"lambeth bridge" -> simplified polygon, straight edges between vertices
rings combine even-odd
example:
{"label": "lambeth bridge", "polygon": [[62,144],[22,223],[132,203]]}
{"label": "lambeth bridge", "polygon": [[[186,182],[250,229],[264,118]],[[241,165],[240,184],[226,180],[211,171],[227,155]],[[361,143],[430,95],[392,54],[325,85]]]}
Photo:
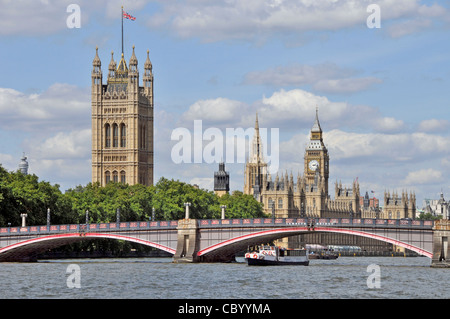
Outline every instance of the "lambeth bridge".
{"label": "lambeth bridge", "polygon": [[145,221],[110,223],[53,225],[0,228],[0,262],[11,262],[36,261],[38,255],[50,249],[83,240],[98,238],[105,238],[129,241],[153,247],[172,254],[174,262],[225,262],[233,260],[236,253],[245,250],[248,246],[268,242],[290,236],[312,233],[339,233],[375,239],[408,249],[431,259],[431,267],[448,267],[450,263],[446,261],[449,252],[448,241],[450,234],[450,220],[432,221],[412,220],[331,218],[265,218],[243,219],[223,219],[201,220],[185,218],[180,220],[168,221]]}

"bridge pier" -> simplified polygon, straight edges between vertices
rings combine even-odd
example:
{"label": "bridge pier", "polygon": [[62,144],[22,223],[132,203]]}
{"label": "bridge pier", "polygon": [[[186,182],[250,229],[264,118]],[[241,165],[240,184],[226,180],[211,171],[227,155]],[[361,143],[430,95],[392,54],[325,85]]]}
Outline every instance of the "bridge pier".
{"label": "bridge pier", "polygon": [[197,261],[197,253],[199,250],[199,241],[197,219],[183,219],[178,221],[178,225],[177,229],[178,233],[177,246],[176,252],[173,257],[173,261],[176,263],[189,263]]}
{"label": "bridge pier", "polygon": [[431,267],[438,268],[450,268],[450,247],[448,243],[450,236],[450,220],[443,220],[436,221],[433,230],[433,255],[432,260]]}

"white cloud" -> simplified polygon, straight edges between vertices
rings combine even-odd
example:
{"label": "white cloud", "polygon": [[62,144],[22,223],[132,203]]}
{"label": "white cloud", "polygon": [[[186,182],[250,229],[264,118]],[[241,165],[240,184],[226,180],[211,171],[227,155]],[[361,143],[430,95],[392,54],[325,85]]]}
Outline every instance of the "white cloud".
{"label": "white cloud", "polygon": [[[72,85],[55,83],[42,93],[26,94],[13,89],[5,88],[0,88],[0,131],[11,138],[2,142],[12,149],[17,149],[25,152],[30,166],[29,173],[38,175],[42,179],[63,185],[65,188],[72,187],[77,184],[85,184],[91,179],[90,175],[91,167],[90,163],[91,155],[91,110],[90,95],[88,91]],[[13,151],[13,154],[4,154],[0,156],[0,160],[4,167],[10,170],[16,170],[20,160],[21,152]]]}
{"label": "white cloud", "polygon": [[294,64],[286,66],[280,66],[275,68],[271,68],[261,71],[254,71],[250,72],[245,75],[243,83],[248,84],[259,84],[279,86],[293,86],[310,85],[316,90],[331,93],[352,93],[362,91],[367,89],[374,84],[383,82],[382,80],[374,77],[363,77],[359,78],[353,77],[358,72],[348,68],[342,68],[333,63],[324,63],[317,65],[308,65]]}
{"label": "white cloud", "polygon": [[[229,39],[264,39],[275,35],[296,34],[312,31],[334,31],[351,27],[364,28],[369,14],[366,9],[373,0],[349,0],[345,1],[325,0],[321,1],[301,0],[227,0],[209,1],[198,0],[194,1],[159,1],[160,11],[149,16],[143,11],[140,17],[151,29],[170,30],[182,38],[198,37],[205,41],[217,41]],[[0,35],[47,35],[68,31],[66,20],[71,13],[66,11],[68,5],[74,2],[70,0],[50,0],[46,1],[26,0],[18,1],[0,0],[1,11],[0,16]],[[387,32],[395,37],[409,34],[431,26],[435,20],[444,19],[448,13],[444,7],[436,4],[426,5],[420,0],[381,0],[376,3],[380,6],[383,23],[392,21]],[[97,0],[93,1],[81,0],[77,2],[81,11],[81,27],[87,25],[95,15],[96,20],[103,17],[108,20],[120,18],[120,6],[124,4],[122,0]],[[128,0],[125,5],[125,10],[136,12],[146,7],[147,0]]]}
{"label": "white cloud", "polygon": [[72,85],[57,83],[51,86],[45,91],[39,94],[26,94],[10,88],[0,88],[0,124],[3,129],[33,131],[37,129],[44,129],[47,131],[52,131],[70,127],[75,128],[81,125],[90,126],[90,95],[88,91]]}
{"label": "white cloud", "polygon": [[441,132],[448,131],[450,127],[450,122],[447,120],[429,119],[431,120],[424,120],[419,123],[419,125],[418,130],[422,132]]}
{"label": "white cloud", "polygon": [[417,185],[430,184],[439,183],[443,181],[443,176],[442,172],[436,170],[431,168],[427,169],[423,169],[416,171],[409,172],[404,181],[403,182],[404,184],[413,186]]}
{"label": "white cloud", "polygon": [[315,95],[314,94],[303,90],[297,89],[286,91],[283,89],[273,93],[269,98],[263,97],[261,104],[261,115],[274,120],[304,122],[311,123],[311,122],[315,115],[316,107],[319,107],[321,120],[328,120],[332,118],[340,118],[342,114],[348,110],[349,106],[347,103],[341,102],[330,102],[327,97]]}
{"label": "white cloud", "polygon": [[[324,1],[296,0],[275,1],[271,0],[251,0],[245,1],[231,0],[211,1],[161,2],[162,10],[149,19],[148,25],[152,28],[161,27],[168,28],[182,38],[197,37],[207,41],[218,41],[228,39],[263,39],[275,35],[283,35],[287,33],[301,33],[311,31],[335,31],[341,29],[353,27],[366,27],[366,21],[369,15],[366,10],[368,5],[373,4],[372,0],[352,0],[342,1],[328,0]],[[422,5],[420,0],[382,0],[377,2],[381,9],[383,23],[397,19],[412,19],[432,16],[436,18],[444,17],[447,10],[439,5],[434,4],[430,6]]]}
{"label": "white cloud", "polygon": [[[328,149],[332,159],[341,163],[353,163],[361,160],[384,165],[390,164],[402,165],[405,163],[412,163],[423,162],[429,160],[429,154],[433,153],[437,157],[450,155],[450,138],[422,133],[405,133],[393,134],[371,133],[353,133],[335,129],[330,131],[324,130],[324,141]],[[310,137],[306,134],[296,134],[289,140],[280,144],[280,154],[285,159],[296,158],[302,161],[305,146]]]}
{"label": "white cloud", "polygon": [[[99,19],[98,13],[105,14],[106,19],[120,19],[121,15],[121,10],[122,0],[97,0],[93,1],[87,0],[79,0],[75,2],[72,0],[43,0],[39,1],[33,0],[23,0],[19,1],[5,0],[0,0],[0,6],[2,9],[0,13],[0,35],[23,35],[27,36],[34,35],[48,35],[71,30],[67,26],[66,22],[69,16],[73,14],[73,11],[67,12],[67,7],[71,4],[75,3],[79,5],[80,9],[81,28],[85,27],[90,21],[92,15]],[[125,6],[126,10],[140,10],[146,5],[147,1],[143,0],[127,0]]]}
{"label": "white cloud", "polygon": [[189,121],[199,120],[208,121],[216,123],[232,122],[236,120],[236,115],[241,114],[242,110],[248,108],[246,104],[242,102],[225,98],[215,98],[217,99],[200,100],[191,105],[188,110],[184,113],[183,118]]}
{"label": "white cloud", "polygon": [[244,83],[249,84],[260,84],[281,86],[292,85],[314,84],[321,80],[339,78],[343,76],[350,76],[354,74],[354,70],[342,68],[333,63],[326,63],[315,65],[307,65],[294,63],[290,65],[271,68],[261,71],[254,71],[250,72],[245,75]]}
{"label": "white cloud", "polygon": [[402,120],[398,120],[394,118],[390,117],[382,117],[384,118],[379,118],[374,120],[374,124],[376,128],[377,131],[389,133],[387,132],[400,132],[405,128],[405,124]]}
{"label": "white cloud", "polygon": [[224,98],[220,98],[205,100],[200,100],[192,104],[186,112],[181,116],[179,125],[185,126],[195,120],[202,120],[208,125],[214,125],[220,127],[253,127],[255,119],[255,113],[258,112],[261,127],[278,127],[283,130],[298,130],[299,126],[305,126],[309,128],[312,125],[317,107],[319,111],[320,122],[325,124],[329,129],[346,126],[345,127],[371,129],[377,132],[399,133],[406,128],[404,122],[391,117],[383,117],[377,108],[360,105],[351,105],[346,102],[338,102],[330,101],[326,96],[318,95],[299,89],[288,90],[280,89],[268,97],[264,96],[250,104]]}
{"label": "white cloud", "polygon": [[374,77],[364,77],[362,78],[353,78],[331,79],[321,80],[314,84],[313,88],[320,91],[330,93],[353,93],[362,91],[366,90],[371,86],[382,82],[382,80]]}
{"label": "white cloud", "polygon": [[59,132],[55,135],[44,140],[42,143],[30,145],[32,152],[42,159],[49,159],[88,158],[91,156],[91,129],[83,129],[85,130],[66,132]]}

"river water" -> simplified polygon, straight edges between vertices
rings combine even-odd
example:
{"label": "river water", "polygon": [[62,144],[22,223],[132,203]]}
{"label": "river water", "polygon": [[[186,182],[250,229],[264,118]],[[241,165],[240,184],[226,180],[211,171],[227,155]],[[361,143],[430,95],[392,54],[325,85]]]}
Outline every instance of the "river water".
{"label": "river water", "polygon": [[336,260],[311,260],[309,266],[257,267],[248,266],[245,262],[201,264],[174,264],[171,258],[101,259],[81,259],[40,261],[36,263],[0,263],[1,298],[21,298],[34,299],[49,298],[64,299],[93,298],[208,299],[266,299],[369,298],[450,298],[450,269],[440,269],[430,268],[430,259],[423,257],[341,257]]}

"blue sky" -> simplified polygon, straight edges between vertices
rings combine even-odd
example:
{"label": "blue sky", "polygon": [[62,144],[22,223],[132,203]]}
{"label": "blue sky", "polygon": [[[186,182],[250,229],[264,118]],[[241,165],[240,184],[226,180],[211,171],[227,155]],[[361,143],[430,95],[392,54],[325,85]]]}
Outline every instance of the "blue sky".
{"label": "blue sky", "polygon": [[[124,20],[125,38],[125,59],[129,60],[134,44],[141,74],[148,48],[155,78],[155,177],[174,178],[212,190],[213,174],[219,164],[175,164],[171,158],[171,133],[178,127],[192,128],[194,120],[203,120],[203,128],[216,127],[225,132],[225,128],[252,127],[258,111],[260,127],[280,129],[279,149],[280,173],[303,174],[304,149],[317,105],[326,144],[330,154],[330,190],[337,179],[348,185],[358,176],[362,192],[375,190],[375,196],[382,199],[384,191],[414,191],[417,196],[417,207],[422,208],[422,198],[437,198],[441,190],[450,198],[450,120],[449,116],[450,98],[450,6],[448,1],[394,0],[318,0],[260,0],[110,1],[102,0],[80,1],[16,1],[0,0],[0,164],[9,170],[16,170],[23,152],[29,157],[30,172],[64,189],[91,181],[91,147],[90,74],[97,45],[105,81],[112,49],[117,62],[121,48],[121,6],[137,20]],[[231,188],[242,190],[244,165],[240,163],[226,163],[231,175]],[[81,28],[67,28],[67,6],[73,2],[80,6]],[[378,4],[381,15],[381,28],[368,28],[366,21],[370,14],[366,8],[371,4]]]}

